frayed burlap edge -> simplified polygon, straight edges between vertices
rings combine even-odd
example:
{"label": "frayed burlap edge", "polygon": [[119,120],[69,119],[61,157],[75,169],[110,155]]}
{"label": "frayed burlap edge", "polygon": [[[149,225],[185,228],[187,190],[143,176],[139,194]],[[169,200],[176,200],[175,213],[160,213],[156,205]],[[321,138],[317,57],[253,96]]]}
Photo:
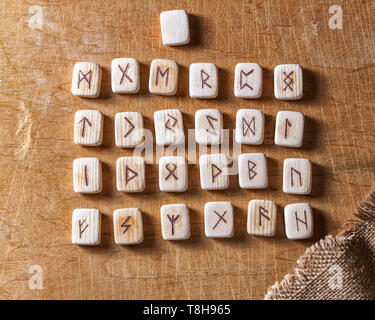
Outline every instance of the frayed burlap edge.
{"label": "frayed burlap edge", "polygon": [[284,299],[292,299],[297,295],[299,291],[303,290],[323,272],[327,270],[332,264],[328,261],[323,268],[319,264],[321,255],[326,257],[329,252],[335,253],[332,263],[340,258],[343,254],[347,245],[355,235],[363,231],[363,224],[375,220],[375,189],[368,196],[364,202],[360,203],[359,207],[355,213],[353,218],[348,221],[343,227],[344,230],[338,236],[328,235],[310,247],[306,249],[305,253],[297,260],[297,266],[293,273],[287,274],[282,281],[276,283],[269,288],[265,296],[265,300]]}

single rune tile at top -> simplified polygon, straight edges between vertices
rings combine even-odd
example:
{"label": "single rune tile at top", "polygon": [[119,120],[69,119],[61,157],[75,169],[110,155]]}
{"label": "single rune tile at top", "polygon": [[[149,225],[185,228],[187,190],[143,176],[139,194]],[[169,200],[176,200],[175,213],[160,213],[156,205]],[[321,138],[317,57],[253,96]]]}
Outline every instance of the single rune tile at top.
{"label": "single rune tile at top", "polygon": [[170,46],[183,45],[189,43],[190,39],[190,35],[188,15],[185,10],[171,10],[169,11],[165,11],[160,14],[160,20],[162,39],[164,45]]}

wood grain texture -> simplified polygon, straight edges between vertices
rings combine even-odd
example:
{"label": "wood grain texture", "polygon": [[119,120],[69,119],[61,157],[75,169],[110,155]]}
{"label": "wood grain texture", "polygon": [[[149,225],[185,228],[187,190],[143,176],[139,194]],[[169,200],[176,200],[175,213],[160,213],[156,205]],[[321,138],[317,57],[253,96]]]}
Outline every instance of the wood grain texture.
{"label": "wood grain texture", "polygon": [[[52,0],[35,2],[43,9],[43,25],[28,23],[35,14],[28,12],[32,3],[22,0],[2,0],[0,4],[0,234],[0,298],[64,299],[89,298],[224,298],[233,299],[262,298],[268,287],[296,266],[295,262],[308,246],[328,233],[336,233],[375,184],[375,61],[375,6],[373,1],[341,1],[344,13],[343,30],[329,30],[329,3],[321,1],[248,0],[186,1],[122,1]],[[118,156],[132,156],[132,150],[116,148],[114,138],[114,117],[116,112],[137,111],[143,113],[145,127],[153,131],[153,112],[170,108],[182,109],[185,128],[194,128],[194,111],[203,108],[218,108],[223,112],[225,128],[235,129],[235,112],[241,108],[261,109],[265,115],[264,143],[259,146],[243,146],[243,152],[265,152],[269,167],[269,188],[265,190],[241,190],[235,177],[230,178],[230,188],[224,191],[202,192],[199,181],[199,165],[189,165],[189,190],[181,194],[159,192],[158,165],[147,165],[146,188],[144,193],[128,194],[117,192],[115,166]],[[282,214],[284,205],[307,201],[313,209],[315,228],[313,237],[309,240],[291,241],[285,237],[283,215],[278,215],[276,237],[250,237],[246,231],[247,207],[250,199],[273,199]],[[98,208],[102,214],[102,239],[100,245],[90,248],[71,245],[71,217],[74,208]],[[136,247],[114,245],[112,212],[124,206],[142,210],[145,235],[144,242]],[[203,207],[207,201],[231,201],[234,207],[235,236],[222,240],[207,239],[204,234]],[[99,157],[103,163],[103,193],[92,196],[76,195],[72,189],[72,161],[79,157]],[[285,195],[282,191],[283,159],[293,157],[309,158],[313,165],[313,190],[310,196]],[[183,243],[162,240],[160,224],[160,206],[169,203],[187,203],[190,212],[191,238]],[[304,70],[304,98],[298,101],[278,101],[273,95],[273,68],[282,63],[298,63]],[[73,143],[74,113],[85,108],[100,110],[104,116],[104,135],[101,147],[81,147]],[[274,146],[275,115],[281,110],[299,111],[305,115],[305,134],[303,147],[296,149]],[[93,61],[103,66],[102,89],[98,99],[81,99],[71,94],[72,69],[76,61]],[[149,65],[154,58],[172,59],[178,63],[180,70],[177,95],[170,97],[155,96],[148,92]],[[215,63],[219,69],[219,93],[216,99],[197,100],[189,97],[189,64],[202,61]],[[140,63],[141,86],[139,95],[112,94],[110,69],[112,58],[134,56]],[[164,46],[161,41],[159,15],[163,10],[184,9],[189,13],[191,40],[188,45],[173,48]],[[257,62],[263,69],[263,91],[260,99],[250,100],[233,98],[234,66],[241,61]],[[43,268],[43,290],[29,290],[29,267],[36,264]]]}

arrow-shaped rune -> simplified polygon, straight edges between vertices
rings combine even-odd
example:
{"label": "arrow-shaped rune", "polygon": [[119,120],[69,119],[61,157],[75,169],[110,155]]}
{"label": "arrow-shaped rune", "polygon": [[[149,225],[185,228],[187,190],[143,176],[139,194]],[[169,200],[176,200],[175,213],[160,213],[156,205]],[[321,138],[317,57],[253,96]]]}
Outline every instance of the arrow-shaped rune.
{"label": "arrow-shaped rune", "polygon": [[88,118],[84,117],[78,122],[78,124],[82,122],[83,122],[82,131],[82,137],[86,136],[85,135],[86,122],[91,128],[92,125],[90,121],[89,122]]}
{"label": "arrow-shaped rune", "polygon": [[131,127],[125,135],[124,137],[126,138],[133,130],[135,127],[130,120],[126,117],[124,117],[127,122],[128,122]]}
{"label": "arrow-shaped rune", "polygon": [[[178,120],[174,117],[169,114],[168,113],[168,117],[170,117],[171,119],[168,119],[166,123],[165,124],[165,128],[169,130],[174,130],[171,128],[174,128],[177,124]],[[172,125],[171,123],[170,125],[170,121],[172,118],[173,121]]]}

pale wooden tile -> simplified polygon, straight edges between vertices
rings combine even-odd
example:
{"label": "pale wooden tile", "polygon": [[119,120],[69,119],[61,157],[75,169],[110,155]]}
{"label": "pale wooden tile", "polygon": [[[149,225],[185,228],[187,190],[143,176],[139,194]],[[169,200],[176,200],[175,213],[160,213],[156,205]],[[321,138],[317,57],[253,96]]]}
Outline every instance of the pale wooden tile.
{"label": "pale wooden tile", "polygon": [[208,155],[203,155],[199,158],[200,172],[200,176],[201,188],[204,190],[217,190],[224,189],[228,188],[229,184],[228,169],[229,160],[225,154],[206,154]]}
{"label": "pale wooden tile", "polygon": [[262,189],[267,187],[268,185],[267,159],[263,153],[247,153],[245,154],[240,154],[238,158],[239,184],[241,188],[250,189]]}
{"label": "pale wooden tile", "polygon": [[190,97],[195,98],[216,98],[218,93],[218,71],[216,65],[212,63],[194,63],[190,65],[189,72],[189,89]]}
{"label": "pale wooden tile", "polygon": [[283,192],[291,194],[307,194],[311,193],[312,185],[312,167],[311,163],[309,159],[295,158],[284,159],[283,178]]}
{"label": "pale wooden tile", "polygon": [[236,97],[243,98],[255,99],[260,97],[262,93],[262,87],[263,75],[262,68],[258,64],[254,63],[238,63],[235,69],[234,84],[234,94]]}
{"label": "pale wooden tile", "polygon": [[228,238],[234,236],[233,207],[231,202],[206,202],[204,209],[205,231],[205,235],[208,237],[219,238]]}
{"label": "pale wooden tile", "polygon": [[190,228],[189,211],[188,207],[184,204],[171,204],[167,205],[163,205],[161,208],[161,220],[162,236],[164,240],[184,240],[190,238]]}
{"label": "pale wooden tile", "polygon": [[74,143],[79,145],[90,146],[97,146],[101,144],[103,135],[103,117],[100,111],[94,110],[80,110],[75,113],[74,128]]}
{"label": "pale wooden tile", "polygon": [[156,144],[161,146],[170,145],[179,145],[184,143],[185,139],[182,115],[181,111],[177,109],[168,109],[154,112],[154,120],[155,130]]}
{"label": "pale wooden tile", "polygon": [[187,190],[188,175],[187,174],[187,164],[185,158],[181,156],[166,156],[159,159],[159,187],[161,191],[170,192],[182,192]]}
{"label": "pale wooden tile", "polygon": [[96,98],[99,96],[101,87],[101,79],[102,75],[101,68],[98,64],[90,62],[77,62],[74,67],[73,71],[72,82],[72,94],[78,96],[88,98]]}
{"label": "pale wooden tile", "polygon": [[223,118],[221,112],[217,109],[200,109],[195,114],[195,139],[198,144],[215,145],[222,143],[223,139]]}
{"label": "pale wooden tile", "polygon": [[303,114],[299,112],[287,111],[279,111],[276,118],[275,135],[275,144],[280,146],[293,147],[301,147],[303,142],[304,124],[304,118]]}
{"label": "pale wooden tile", "polygon": [[113,216],[114,235],[115,243],[121,245],[129,245],[142,243],[144,238],[143,223],[142,215],[141,211],[137,208],[122,208],[114,211]]}
{"label": "pale wooden tile", "polygon": [[274,236],[276,232],[277,216],[277,208],[276,204],[272,201],[268,200],[251,200],[249,203],[248,210],[247,231],[249,235],[268,236]]}
{"label": "pale wooden tile", "polygon": [[264,116],[262,110],[252,109],[238,109],[236,116],[236,123],[235,136],[236,142],[240,144],[259,145],[263,143],[264,135]]}
{"label": "pale wooden tile", "polygon": [[76,158],[73,163],[73,179],[74,191],[77,193],[87,194],[94,193],[98,193],[102,191],[102,168],[101,161],[97,158]]}
{"label": "pale wooden tile", "polygon": [[72,243],[82,245],[99,245],[101,238],[101,215],[98,209],[74,209],[72,217]]}
{"label": "pale wooden tile", "polygon": [[295,240],[302,239],[307,239],[312,237],[313,233],[313,219],[312,210],[308,203],[298,203],[287,205],[284,209],[285,230],[287,238]]}
{"label": "pale wooden tile", "polygon": [[183,10],[171,10],[169,11],[165,11],[160,14],[160,20],[162,39],[164,45],[170,46],[183,45],[189,43],[190,39],[189,22],[188,18],[188,14]]}
{"label": "pale wooden tile", "polygon": [[130,148],[135,147],[143,142],[143,118],[141,113],[137,112],[123,112],[115,114],[115,142],[117,147],[126,148]]}
{"label": "pale wooden tile", "polygon": [[114,93],[131,94],[139,92],[140,87],[140,79],[139,64],[137,60],[133,58],[117,58],[112,60],[111,69],[111,86]]}
{"label": "pale wooden tile", "polygon": [[144,190],[145,186],[145,163],[143,157],[121,157],[117,159],[116,166],[116,185],[118,191],[127,192],[140,192]]}
{"label": "pale wooden tile", "polygon": [[150,93],[161,95],[175,95],[177,91],[178,79],[178,66],[176,62],[172,60],[160,59],[154,59],[151,64],[150,68],[149,85],[149,89]]}
{"label": "pale wooden tile", "polygon": [[297,64],[283,64],[275,67],[274,72],[274,94],[276,99],[285,100],[297,100],[303,98],[303,83],[302,68]]}

